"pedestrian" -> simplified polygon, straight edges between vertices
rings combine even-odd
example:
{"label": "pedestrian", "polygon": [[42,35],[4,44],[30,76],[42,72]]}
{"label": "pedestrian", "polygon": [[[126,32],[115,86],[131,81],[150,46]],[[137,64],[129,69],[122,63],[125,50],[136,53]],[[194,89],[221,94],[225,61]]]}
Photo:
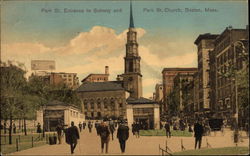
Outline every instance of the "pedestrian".
{"label": "pedestrian", "polygon": [[128,141],[129,135],[129,127],[125,124],[124,120],[119,126],[117,132],[117,137],[119,140],[121,152],[123,153],[125,152],[126,144],[127,139]]}
{"label": "pedestrian", "polygon": [[136,138],[140,138],[139,137],[140,126],[138,122],[136,122],[134,127],[134,131]]}
{"label": "pedestrian", "polygon": [[132,125],[131,124],[132,128],[132,132],[134,136],[135,134],[135,129],[136,123],[134,121]]}
{"label": "pedestrian", "polygon": [[171,136],[170,125],[168,121],[167,121],[165,125],[166,134],[167,135],[165,136],[170,138]]}
{"label": "pedestrian", "polygon": [[42,131],[40,123],[38,123],[37,126],[37,133],[42,133]]}
{"label": "pedestrian", "polygon": [[83,127],[83,131],[85,129],[86,125],[86,123],[84,121],[82,125]]}
{"label": "pedestrian", "polygon": [[89,133],[93,132],[92,131],[92,128],[93,126],[91,122],[89,120],[88,125]]}
{"label": "pedestrian", "polygon": [[58,140],[60,145],[62,142],[62,132],[63,128],[61,124],[59,123],[56,128]]}
{"label": "pedestrian", "polygon": [[66,143],[70,144],[71,154],[75,153],[74,152],[74,148],[75,149],[77,144],[77,140],[80,138],[78,128],[75,126],[73,120],[71,123],[71,127],[66,129],[65,133],[66,139]]}
{"label": "pedestrian", "polygon": [[16,133],[16,126],[14,122],[13,125],[13,133]]}
{"label": "pedestrian", "polygon": [[99,133],[101,140],[101,151],[103,154],[104,146],[106,143],[106,148],[105,152],[108,153],[108,146],[110,139],[110,131],[108,126],[106,122],[107,121],[102,121],[100,125],[99,126],[99,131],[98,135]]}
{"label": "pedestrian", "polygon": [[194,130],[195,144],[195,150],[197,146],[198,143],[198,147],[200,150],[201,146],[202,138],[204,130],[200,120],[196,122],[194,126]]}
{"label": "pedestrian", "polygon": [[95,123],[95,127],[97,135],[99,135],[99,126],[100,124],[97,120]]}
{"label": "pedestrian", "polygon": [[80,132],[82,131],[82,126],[81,122],[79,122],[79,126],[78,124]]}
{"label": "pedestrian", "polygon": [[188,127],[188,131],[192,133],[193,131],[192,126],[189,122]]}
{"label": "pedestrian", "polygon": [[109,123],[109,128],[112,136],[112,140],[114,140],[113,135],[115,130],[115,126],[113,122],[111,120]]}

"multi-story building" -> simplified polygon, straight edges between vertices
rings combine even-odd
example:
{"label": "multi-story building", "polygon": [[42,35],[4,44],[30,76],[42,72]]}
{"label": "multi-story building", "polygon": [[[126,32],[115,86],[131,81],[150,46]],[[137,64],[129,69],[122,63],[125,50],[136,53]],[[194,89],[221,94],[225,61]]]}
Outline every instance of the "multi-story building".
{"label": "multi-story building", "polygon": [[109,67],[107,66],[105,66],[105,73],[103,74],[90,74],[81,81],[82,83],[89,82],[105,82],[109,81]]}
{"label": "multi-story building", "polygon": [[77,89],[75,88],[79,87],[79,80],[77,76],[77,73],[72,73],[58,72],[60,73],[52,72],[36,72],[38,73],[33,73],[30,78],[32,78],[32,76],[37,76],[41,78],[44,82],[54,85],[64,84],[70,88],[73,89]]}
{"label": "multi-story building", "polygon": [[175,76],[179,73],[187,73],[191,72],[192,73],[198,69],[196,68],[164,68],[162,72],[163,82],[163,99],[164,103],[163,101],[162,112],[164,113],[168,113],[168,108],[167,104],[168,102],[168,98],[167,98],[172,91],[173,91],[174,81]]}
{"label": "multi-story building", "polygon": [[228,27],[216,38],[214,51],[215,55],[216,69],[215,76],[216,74],[216,101],[218,112],[220,112],[221,116],[226,116],[228,119],[233,117],[236,112],[237,105],[236,99],[239,94],[239,90],[235,87],[237,76],[226,76],[225,74],[229,73],[233,70],[240,71],[243,67],[243,61],[241,56],[242,50],[240,47],[248,47],[247,33],[247,29],[233,29],[232,27]]}
{"label": "multi-story building", "polygon": [[198,53],[198,68],[199,88],[199,108],[198,106],[199,112],[211,113],[210,112],[210,100],[209,95],[211,88],[210,90],[209,80],[210,76],[209,74],[210,68],[209,63],[210,61],[209,56],[209,52],[214,49],[214,42],[218,35],[214,34],[208,34],[203,34],[198,36],[194,43],[197,45]]}
{"label": "multi-story building", "polygon": [[189,98],[191,98],[193,97],[192,93],[193,95],[192,88],[193,90],[192,84],[194,75],[197,71],[197,69],[195,70],[191,71],[193,72],[179,73],[177,74],[174,79],[174,89],[177,95],[178,99],[176,99],[178,103],[178,107],[177,105],[178,111],[177,109],[179,117],[185,117],[183,116],[189,112],[185,112],[184,110],[192,106],[188,106],[188,102],[193,101],[193,100]]}

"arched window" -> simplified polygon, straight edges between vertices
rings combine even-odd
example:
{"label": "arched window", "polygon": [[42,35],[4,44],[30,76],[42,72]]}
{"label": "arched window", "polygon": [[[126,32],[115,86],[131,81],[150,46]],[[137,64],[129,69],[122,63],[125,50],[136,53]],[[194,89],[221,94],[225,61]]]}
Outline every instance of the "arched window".
{"label": "arched window", "polygon": [[94,100],[92,98],[90,102],[91,109],[94,109]]}
{"label": "arched window", "polygon": [[115,110],[115,99],[113,98],[111,98],[110,102],[112,111],[114,108]]}
{"label": "arched window", "polygon": [[97,100],[97,106],[99,110],[101,107],[101,99],[99,97]]}
{"label": "arched window", "polygon": [[106,102],[108,102],[106,98],[104,98],[104,108],[107,109],[108,107],[108,103]]}
{"label": "arched window", "polygon": [[87,110],[88,108],[88,102],[85,98],[84,103],[84,109]]}

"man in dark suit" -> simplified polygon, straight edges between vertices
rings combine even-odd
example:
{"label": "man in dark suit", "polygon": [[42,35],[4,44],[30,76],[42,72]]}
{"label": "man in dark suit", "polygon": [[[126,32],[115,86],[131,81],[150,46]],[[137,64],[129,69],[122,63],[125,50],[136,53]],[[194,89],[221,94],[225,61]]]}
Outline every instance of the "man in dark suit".
{"label": "man in dark suit", "polygon": [[171,137],[170,124],[167,122],[166,121],[165,128],[166,132],[166,136],[170,138]]}
{"label": "man in dark suit", "polygon": [[98,127],[98,135],[100,135],[101,139],[101,152],[103,153],[105,143],[106,145],[106,153],[108,153],[108,146],[110,139],[110,131],[108,126],[106,122],[107,121],[103,121]]}
{"label": "man in dark suit", "polygon": [[197,144],[199,144],[198,147],[200,150],[202,140],[203,130],[204,132],[203,127],[200,120],[199,121],[195,123],[194,127],[194,131],[195,143],[195,150],[197,146]]}
{"label": "man in dark suit", "polygon": [[126,142],[129,137],[129,128],[126,124],[125,126],[125,122],[123,120],[122,122],[119,126],[117,132],[117,137],[119,140],[121,151],[123,153],[125,152]]}
{"label": "man in dark suit", "polygon": [[79,136],[79,132],[77,127],[73,125],[75,124],[74,123],[72,120],[71,125],[71,127],[66,130],[66,141],[69,145],[70,143],[71,153],[72,155],[74,152],[74,150],[77,144],[77,139],[81,138]]}

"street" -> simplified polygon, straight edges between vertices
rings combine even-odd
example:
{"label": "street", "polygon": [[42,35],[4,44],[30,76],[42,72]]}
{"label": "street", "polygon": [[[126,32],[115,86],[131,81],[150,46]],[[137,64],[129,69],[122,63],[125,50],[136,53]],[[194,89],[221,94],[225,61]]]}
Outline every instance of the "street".
{"label": "street", "polygon": [[[159,144],[163,148],[165,147],[166,137],[160,136],[141,136],[138,140],[130,131],[130,136],[127,142],[125,154],[128,155],[160,155],[159,150]],[[96,131],[95,130],[90,134],[86,128],[81,134],[79,143],[76,148],[74,155],[97,155],[101,154],[100,141],[100,137],[96,135]],[[13,153],[10,155],[70,155],[70,146],[64,142],[60,145],[46,145],[18,152]],[[207,148],[207,141],[212,146],[208,148],[215,148],[235,146],[232,139],[232,131],[228,131],[230,130],[226,128],[224,136],[221,135],[221,132],[217,132],[216,137],[212,131],[211,136],[203,137],[202,142],[202,148]],[[167,144],[169,148],[172,152],[170,153],[181,151],[181,139],[182,139],[184,147],[188,150],[194,149],[194,137],[172,137],[167,139]],[[108,155],[120,155],[121,153],[119,148],[119,144],[118,139],[114,138],[114,140],[111,139],[109,146],[109,151]],[[243,142],[239,142],[238,146],[249,146],[249,140],[244,131],[242,133],[244,137]],[[116,138],[116,132],[115,135]]]}

